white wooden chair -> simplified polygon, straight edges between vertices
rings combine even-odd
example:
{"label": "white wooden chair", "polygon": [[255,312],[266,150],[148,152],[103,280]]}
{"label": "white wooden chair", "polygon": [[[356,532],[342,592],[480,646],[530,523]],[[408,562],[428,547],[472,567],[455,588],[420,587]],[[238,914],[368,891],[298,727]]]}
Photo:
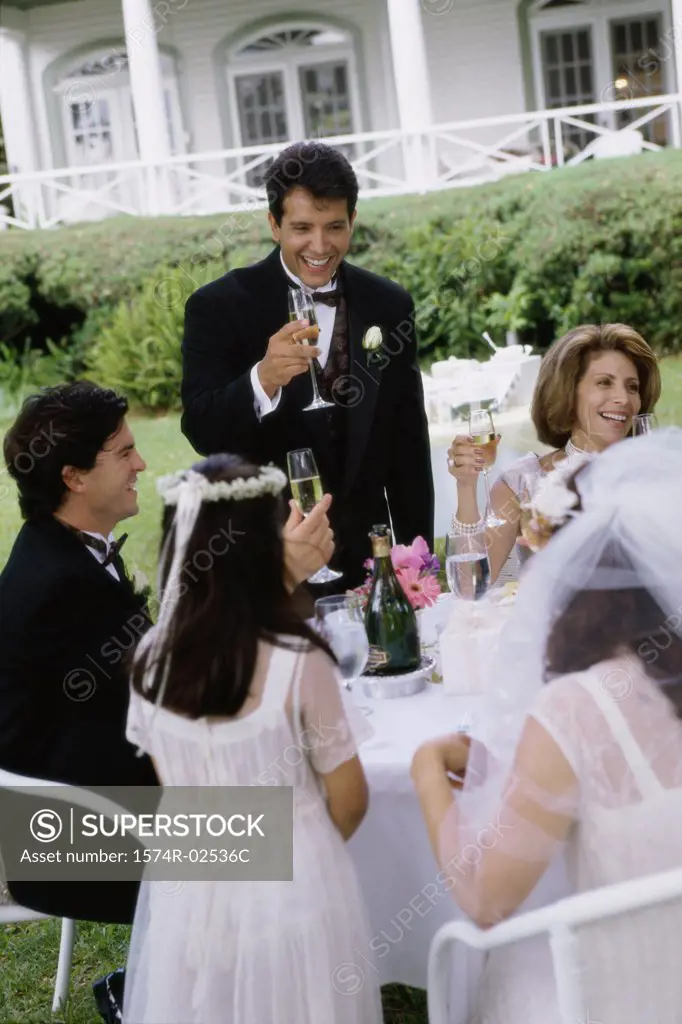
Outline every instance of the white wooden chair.
{"label": "white wooden chair", "polygon": [[[486,931],[464,921],[452,922],[441,927],[433,939],[430,949],[428,971],[428,1024],[448,1024],[449,967],[454,943],[458,942],[483,952],[538,936],[547,935],[552,956],[560,1013],[563,1024],[575,1024],[586,1019],[582,994],[577,930],[582,926],[640,910],[656,907],[682,898],[682,869],[676,869],[568,897],[549,906],[514,917]],[[623,970],[636,970],[637,964],[623,965]],[[673,957],[670,968],[672,972],[679,970]]]}
{"label": "white wooden chair", "polygon": [[[64,1008],[68,999],[75,938],[75,923],[72,919],[63,918],[62,923],[59,953],[51,1013],[55,1013]],[[8,924],[28,921],[47,920],[48,916],[16,904],[0,905],[0,924]]]}
{"label": "white wooden chair", "polygon": [[[75,921],[65,918],[62,921],[60,945],[52,1007],[52,1012],[55,1013],[66,1005],[68,999],[75,938]],[[11,902],[11,904],[0,905],[0,924],[6,924],[49,919],[49,915],[43,914]],[[23,787],[57,787],[57,783],[22,776],[0,769],[0,787],[15,789]]]}

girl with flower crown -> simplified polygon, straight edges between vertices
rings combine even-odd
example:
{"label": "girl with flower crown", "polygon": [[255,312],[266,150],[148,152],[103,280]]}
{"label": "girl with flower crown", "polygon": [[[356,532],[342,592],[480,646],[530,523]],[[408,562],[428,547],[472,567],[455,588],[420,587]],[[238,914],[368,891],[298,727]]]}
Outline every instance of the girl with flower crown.
{"label": "girl with flower crown", "polygon": [[[660,396],[661,382],[656,357],[646,341],[630,326],[615,324],[577,326],[554,343],[543,358],[532,401],[531,415],[539,441],[555,450],[543,456],[530,452],[515,462],[497,480],[491,491],[492,510],[506,525],[488,531],[491,582],[498,577],[517,542],[521,561],[525,561],[532,549],[527,546],[522,535],[525,518],[524,506],[544,476],[567,459],[574,470],[586,458],[591,457],[631,434],[633,415],[652,411]],[[477,481],[484,464],[483,454],[467,436],[456,436],[448,452],[449,471],[457,482],[457,508],[452,521],[453,533],[470,533],[485,529],[477,504]]]}
{"label": "girl with flower crown", "polygon": [[132,936],[123,1020],[133,1024],[381,1024],[380,990],[370,971],[359,988],[338,972],[355,959],[354,949],[367,949],[370,934],[357,879],[346,845],[367,809],[367,786],[342,700],[333,654],[297,614],[285,584],[281,496],[287,478],[275,467],[258,468],[233,455],[209,457],[190,471],[159,481],[165,504],[160,575],[161,604],[157,623],[135,655],[127,737],[150,755],[163,786],[292,786],[294,807],[293,882],[178,882],[169,896],[161,884],[142,883]]}

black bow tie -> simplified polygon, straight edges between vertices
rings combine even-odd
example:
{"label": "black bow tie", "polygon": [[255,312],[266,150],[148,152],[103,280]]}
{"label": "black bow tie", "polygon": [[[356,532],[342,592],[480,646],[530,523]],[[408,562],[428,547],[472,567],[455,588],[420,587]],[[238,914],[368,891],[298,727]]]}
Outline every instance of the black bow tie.
{"label": "black bow tie", "polygon": [[342,291],[339,288],[324,292],[313,292],[311,297],[313,301],[325,304],[329,306],[338,306],[342,295]]}
{"label": "black bow tie", "polygon": [[103,538],[89,534],[74,527],[67,527],[86,545],[104,557],[103,566],[107,566],[111,564],[118,555],[128,536],[127,534],[123,534],[119,539],[110,544]]}

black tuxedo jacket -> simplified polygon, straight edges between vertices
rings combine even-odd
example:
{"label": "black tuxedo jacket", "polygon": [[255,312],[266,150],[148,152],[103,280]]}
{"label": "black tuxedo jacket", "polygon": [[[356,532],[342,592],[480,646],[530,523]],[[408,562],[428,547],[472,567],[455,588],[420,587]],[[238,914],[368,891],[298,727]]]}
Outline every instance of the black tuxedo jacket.
{"label": "black tuxedo jacket", "polygon": [[[420,372],[417,365],[413,301],[406,291],[391,281],[344,262],[339,272],[348,305],[349,339],[349,374],[337,380],[333,391],[346,416],[346,451],[344,467],[333,466],[325,410],[303,412],[311,397],[310,374],[297,375],[284,389],[277,409],[258,421],[249,371],[266,353],[269,338],[288,321],[288,279],[281,265],[279,247],[264,260],[252,266],[232,271],[194,293],[187,302],[183,348],[182,430],[199,453],[237,452],[260,464],[273,462],[286,472],[286,451],[306,447],[313,448],[325,488],[336,482],[331,518],[339,550],[333,563],[345,571],[344,586],[355,585],[364,578],[363,561],[372,553],[368,535],[373,523],[388,523],[387,498],[397,542],[409,543],[420,534],[433,546],[433,488],[428,431]],[[384,348],[371,361],[361,342],[369,326],[381,327]]]}
{"label": "black tuxedo jacket", "polygon": [[[115,580],[77,537],[55,519],[24,523],[0,577],[0,767],[19,774],[87,787],[158,784],[150,758],[137,756],[136,748],[125,739],[129,686],[125,657],[150,625],[147,610],[126,577],[120,556],[115,563],[122,582]],[[82,919],[130,921],[138,887],[132,883],[85,883],[80,885],[13,882],[9,888],[17,901],[50,913]]]}

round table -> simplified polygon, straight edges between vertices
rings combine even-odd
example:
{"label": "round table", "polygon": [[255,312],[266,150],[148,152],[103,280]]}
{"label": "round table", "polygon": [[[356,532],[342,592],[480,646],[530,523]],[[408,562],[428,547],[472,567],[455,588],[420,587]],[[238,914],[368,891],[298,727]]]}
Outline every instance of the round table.
{"label": "round table", "polygon": [[359,972],[377,971],[382,985],[395,982],[426,989],[429,944],[440,926],[461,913],[439,879],[439,873],[410,776],[411,758],[422,741],[457,730],[470,731],[481,706],[480,698],[448,696],[440,685],[429,683],[423,691],[410,697],[372,700],[358,692],[356,704],[372,709],[368,720],[375,734],[360,745],[360,757],[368,780],[370,799],[368,814],[349,844],[359,875],[369,915],[372,935],[368,950],[356,950],[355,966]]}
{"label": "round table", "polygon": [[[375,734],[360,745],[359,753],[368,780],[370,800],[367,816],[348,844],[358,873],[370,919],[371,938],[366,949],[355,949],[353,963],[344,966],[360,980],[374,970],[382,984],[398,983],[426,989],[429,946],[437,930],[445,923],[463,915],[444,883],[432,851],[410,775],[411,758],[419,745],[427,739],[461,730],[476,733],[476,725],[485,711],[483,697],[447,695],[439,684],[428,684],[422,692],[405,698],[371,700],[359,692],[354,696],[357,705],[372,708],[367,720]],[[450,1019],[453,1024],[465,1024],[471,1013],[483,963],[482,954],[459,947],[453,957]],[[519,912],[550,902],[568,893],[563,860],[549,870]]]}

